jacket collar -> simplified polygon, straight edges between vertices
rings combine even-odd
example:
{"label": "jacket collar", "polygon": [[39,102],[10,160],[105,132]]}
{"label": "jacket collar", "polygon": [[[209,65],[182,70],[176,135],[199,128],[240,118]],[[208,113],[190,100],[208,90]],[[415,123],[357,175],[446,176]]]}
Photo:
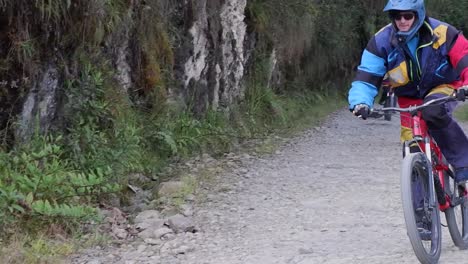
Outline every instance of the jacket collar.
{"label": "jacket collar", "polygon": [[[435,35],[431,26],[429,22],[429,18],[426,17],[426,18],[423,24],[417,34],[419,37],[419,46],[426,44],[428,44],[437,40],[437,36]],[[399,39],[399,38],[396,33],[396,26],[392,26],[393,29],[391,33],[391,42],[392,46],[397,47],[406,43],[403,39]]]}

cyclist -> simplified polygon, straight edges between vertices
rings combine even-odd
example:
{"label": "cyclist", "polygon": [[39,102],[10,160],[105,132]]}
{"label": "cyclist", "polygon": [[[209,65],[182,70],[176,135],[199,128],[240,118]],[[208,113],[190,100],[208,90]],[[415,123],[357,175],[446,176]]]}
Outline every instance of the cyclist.
{"label": "cyclist", "polygon": [[[349,91],[348,99],[350,110],[357,116],[365,117],[372,105],[383,77],[386,73],[397,98],[400,107],[406,107],[451,94],[456,92],[457,87],[468,85],[468,41],[461,32],[451,25],[427,16],[423,0],[389,0],[383,11],[388,13],[391,23],[383,28],[370,39],[362,55],[361,62],[354,80]],[[444,105],[432,106],[424,109],[421,114],[428,126],[429,131],[440,147],[448,162],[454,166],[456,173],[456,183],[462,183],[468,180],[468,138],[456,121],[452,117],[455,101]],[[411,138],[409,114],[401,114],[401,137],[403,141]]]}

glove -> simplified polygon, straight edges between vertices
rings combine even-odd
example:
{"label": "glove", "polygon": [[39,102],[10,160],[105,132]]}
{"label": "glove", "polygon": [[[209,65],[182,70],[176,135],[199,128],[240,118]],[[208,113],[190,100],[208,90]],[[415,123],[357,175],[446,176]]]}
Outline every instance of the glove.
{"label": "glove", "polygon": [[463,86],[458,89],[457,88],[456,95],[457,100],[462,101],[464,102],[465,100],[468,95],[468,86]]}
{"label": "glove", "polygon": [[370,111],[369,106],[365,104],[359,104],[354,107],[353,112],[354,115],[359,117],[363,119],[364,120],[366,120],[369,115]]}

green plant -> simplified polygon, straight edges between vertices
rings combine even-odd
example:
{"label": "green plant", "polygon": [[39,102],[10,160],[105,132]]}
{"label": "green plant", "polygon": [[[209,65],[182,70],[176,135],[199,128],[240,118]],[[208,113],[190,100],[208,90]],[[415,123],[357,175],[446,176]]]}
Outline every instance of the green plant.
{"label": "green plant", "polygon": [[152,135],[155,145],[159,145],[159,152],[164,155],[171,156],[179,155],[185,157],[197,149],[200,150],[205,142],[209,141],[210,136],[217,136],[211,132],[210,130],[211,125],[203,120],[199,120],[190,113],[186,112],[178,115],[172,118],[160,120],[158,129]]}
{"label": "green plant", "polygon": [[144,119],[141,115],[129,106],[129,102],[126,94],[115,92],[112,80],[111,71],[106,71],[106,65],[101,65],[101,69],[92,65],[86,57],[82,58],[83,66],[80,80],[69,83],[68,90],[71,103],[69,111],[73,113],[69,118],[71,124],[67,138],[67,157],[79,171],[85,171],[89,168],[112,168],[111,180],[122,185],[126,183],[126,177],[129,173],[145,171],[150,174],[154,171],[154,165],[150,164],[151,150],[145,142],[143,127],[142,123]]}
{"label": "green plant", "polygon": [[0,160],[3,165],[1,169],[0,188],[0,228],[4,230],[14,223],[29,222],[34,222],[39,225],[54,222],[66,225],[88,219],[94,219],[96,215],[92,205],[93,199],[101,194],[118,191],[118,186],[109,180],[112,170],[90,169],[86,172],[76,172],[69,162],[63,158],[64,152],[60,142],[62,138],[42,137],[36,137],[30,144],[10,153],[2,153]]}
{"label": "green plant", "polygon": [[67,83],[68,97],[70,102],[69,107],[69,122],[72,124],[69,130],[68,147],[69,157],[77,168],[84,171],[88,168],[100,168],[105,167],[110,156],[108,145],[111,144],[109,136],[105,129],[112,128],[114,120],[110,111],[109,104],[105,99],[104,75],[100,70],[95,67],[85,58],[81,58],[83,62],[80,80],[71,80]]}

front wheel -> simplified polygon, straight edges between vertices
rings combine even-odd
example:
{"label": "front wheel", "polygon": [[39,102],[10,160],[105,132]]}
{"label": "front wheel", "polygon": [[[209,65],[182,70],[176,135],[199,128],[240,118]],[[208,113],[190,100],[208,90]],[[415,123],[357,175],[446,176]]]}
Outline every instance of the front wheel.
{"label": "front wheel", "polygon": [[468,204],[467,200],[465,196],[465,188],[459,187],[455,185],[453,178],[448,175],[448,173],[444,173],[444,188],[447,195],[451,198],[452,202],[461,201],[456,206],[448,208],[445,212],[445,215],[449,231],[453,241],[456,246],[461,249],[468,249]]}
{"label": "front wheel", "polygon": [[436,201],[434,188],[430,181],[432,176],[428,174],[431,172],[426,156],[422,153],[411,153],[403,159],[401,179],[401,190],[402,202],[407,231],[408,236],[412,245],[415,254],[421,263],[437,263],[441,253],[441,232],[440,215],[438,205]]}

